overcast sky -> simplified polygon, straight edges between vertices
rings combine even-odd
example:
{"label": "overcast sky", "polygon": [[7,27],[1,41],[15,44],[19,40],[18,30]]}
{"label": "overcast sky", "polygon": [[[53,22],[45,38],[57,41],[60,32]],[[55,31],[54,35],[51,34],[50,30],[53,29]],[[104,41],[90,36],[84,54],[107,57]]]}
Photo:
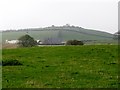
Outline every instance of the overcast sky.
{"label": "overcast sky", "polygon": [[118,30],[118,1],[120,0],[0,0],[0,30],[12,29],[35,28],[51,26],[51,25],[60,26],[67,24],[78,26],[89,29],[93,29],[114,33]]}

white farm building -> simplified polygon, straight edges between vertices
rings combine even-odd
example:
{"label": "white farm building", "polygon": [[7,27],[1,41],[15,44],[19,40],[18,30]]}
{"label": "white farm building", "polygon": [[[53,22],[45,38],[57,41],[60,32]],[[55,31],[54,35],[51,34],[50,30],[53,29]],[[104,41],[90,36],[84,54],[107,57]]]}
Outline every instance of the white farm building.
{"label": "white farm building", "polygon": [[19,43],[19,40],[6,40],[5,43],[10,44],[15,44]]}

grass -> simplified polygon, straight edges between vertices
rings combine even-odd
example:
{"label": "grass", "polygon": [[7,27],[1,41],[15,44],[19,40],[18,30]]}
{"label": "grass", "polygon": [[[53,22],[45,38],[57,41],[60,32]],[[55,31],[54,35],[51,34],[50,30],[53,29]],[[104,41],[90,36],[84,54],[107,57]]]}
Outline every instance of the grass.
{"label": "grass", "polygon": [[91,45],[87,45],[85,46],[62,46],[56,47],[58,46],[50,47],[39,47],[27,48],[7,49],[3,49],[2,55],[3,57],[3,61],[5,60],[9,60],[13,59],[18,60],[24,65],[14,66],[3,66],[2,71],[3,75],[2,76],[2,87],[5,88],[117,88],[118,86],[118,46],[116,45]]}

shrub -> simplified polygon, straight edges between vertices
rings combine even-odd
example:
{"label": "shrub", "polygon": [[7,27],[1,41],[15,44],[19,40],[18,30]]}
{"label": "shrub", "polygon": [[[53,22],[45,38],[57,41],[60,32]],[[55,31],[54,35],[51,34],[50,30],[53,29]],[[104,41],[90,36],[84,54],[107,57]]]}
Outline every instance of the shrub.
{"label": "shrub", "polygon": [[116,40],[120,40],[120,30],[113,35],[114,36],[113,39]]}
{"label": "shrub", "polygon": [[23,64],[18,61],[19,60],[12,59],[8,60],[2,61],[2,66],[13,66],[17,65],[21,65]]}
{"label": "shrub", "polygon": [[23,36],[18,39],[19,41],[19,43],[18,44],[23,47],[31,47],[37,45],[37,43],[34,39],[34,38],[26,34],[26,35]]}
{"label": "shrub", "polygon": [[75,40],[68,40],[66,43],[66,45],[83,45],[85,44],[81,41]]}

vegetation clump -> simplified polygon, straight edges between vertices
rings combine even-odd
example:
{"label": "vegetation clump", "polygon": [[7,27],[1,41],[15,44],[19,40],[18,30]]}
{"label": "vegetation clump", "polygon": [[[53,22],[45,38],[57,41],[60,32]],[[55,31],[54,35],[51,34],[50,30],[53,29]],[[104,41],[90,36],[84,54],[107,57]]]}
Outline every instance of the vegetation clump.
{"label": "vegetation clump", "polygon": [[66,45],[83,45],[85,44],[81,41],[75,40],[68,40],[66,43]]}
{"label": "vegetation clump", "polygon": [[34,39],[34,38],[26,34],[26,35],[23,36],[19,38],[19,43],[18,44],[22,47],[31,47],[37,45],[37,43]]}
{"label": "vegetation clump", "polygon": [[114,38],[112,39],[116,40],[120,40],[120,31],[119,31],[114,34]]}
{"label": "vegetation clump", "polygon": [[12,59],[8,60],[2,61],[2,66],[12,66],[21,65],[23,64],[19,62],[19,61],[15,59]]}

